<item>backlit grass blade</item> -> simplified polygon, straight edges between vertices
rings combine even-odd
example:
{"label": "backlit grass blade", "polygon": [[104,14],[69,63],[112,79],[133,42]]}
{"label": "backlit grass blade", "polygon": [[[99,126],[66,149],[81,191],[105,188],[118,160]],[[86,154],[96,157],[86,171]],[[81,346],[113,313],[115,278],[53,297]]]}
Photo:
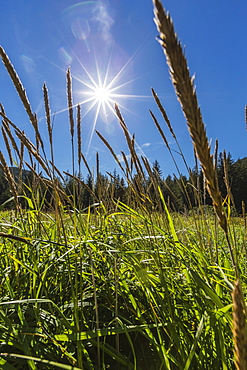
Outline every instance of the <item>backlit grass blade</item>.
{"label": "backlit grass blade", "polygon": [[0,365],[2,370],[14,370],[17,369],[10,364],[3,358],[1,358],[1,353],[0,355]]}
{"label": "backlit grass blade", "polygon": [[127,332],[129,333],[132,332],[137,332],[137,331],[141,332],[144,330],[154,328],[161,327],[164,325],[161,323],[159,324],[147,324],[118,327],[104,329],[100,329],[93,331],[86,331],[77,333],[65,334],[56,335],[54,336],[57,341],[63,341],[63,342],[83,340],[89,340],[93,338],[108,336],[119,334],[123,334]]}
{"label": "backlit grass blade", "polygon": [[[212,301],[212,305],[214,305],[219,309],[224,309],[225,306],[219,297],[215,292],[208,284],[203,281],[201,277],[199,277],[197,273],[195,271],[191,270],[189,270],[190,275],[194,278],[193,279],[198,286],[204,293],[206,296],[210,297],[211,301]],[[227,311],[225,313],[225,318],[231,323],[232,320],[231,317],[230,313]]]}
{"label": "backlit grass blade", "polygon": [[197,330],[193,343],[191,347],[189,355],[186,362],[183,370],[189,370],[191,363],[192,360],[196,350],[197,345],[201,335],[204,328],[204,324],[207,319],[207,315],[203,315],[200,322],[198,327]]}
{"label": "backlit grass blade", "polygon": [[32,361],[45,364],[56,367],[57,368],[68,370],[81,370],[81,368],[60,363],[54,361],[50,361],[43,359],[35,357],[12,353],[0,353],[0,356],[5,357],[16,358],[23,359],[28,361]]}

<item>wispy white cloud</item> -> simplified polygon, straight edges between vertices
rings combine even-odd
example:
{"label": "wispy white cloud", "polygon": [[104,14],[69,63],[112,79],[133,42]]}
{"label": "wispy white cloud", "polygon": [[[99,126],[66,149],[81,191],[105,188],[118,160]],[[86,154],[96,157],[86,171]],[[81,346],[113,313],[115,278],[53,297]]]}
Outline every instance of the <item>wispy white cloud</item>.
{"label": "wispy white cloud", "polygon": [[109,8],[106,3],[106,2],[102,1],[98,1],[93,11],[93,20],[97,22],[98,22],[99,29],[101,36],[102,40],[106,42],[106,44],[110,45],[113,41],[113,37],[111,32],[111,28],[115,22],[112,16],[110,15]]}
{"label": "wispy white cloud", "polygon": [[[117,156],[118,160],[122,163],[124,162],[123,155],[122,154],[118,154]],[[126,155],[126,159],[129,161],[131,159],[131,155]]]}

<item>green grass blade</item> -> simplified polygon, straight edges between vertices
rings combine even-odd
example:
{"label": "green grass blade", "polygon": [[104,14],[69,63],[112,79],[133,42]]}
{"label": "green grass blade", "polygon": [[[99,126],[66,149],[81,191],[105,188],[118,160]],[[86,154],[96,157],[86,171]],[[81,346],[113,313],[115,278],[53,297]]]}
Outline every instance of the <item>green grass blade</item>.
{"label": "green grass blade", "polygon": [[58,368],[68,370],[81,370],[81,368],[60,363],[54,361],[50,361],[43,359],[31,356],[22,355],[18,354],[10,353],[1,353],[0,356],[4,356],[8,357],[24,359],[28,361],[32,361],[41,363],[57,367]]}
{"label": "green grass blade", "polygon": [[191,348],[190,352],[184,367],[184,370],[189,370],[191,363],[192,360],[196,350],[197,344],[199,340],[204,327],[204,324],[207,318],[207,316],[205,315],[203,315],[200,322],[192,345]]}
{"label": "green grass blade", "polygon": [[128,332],[128,333],[133,332],[137,332],[137,331],[141,332],[144,330],[154,328],[161,327],[164,325],[161,323],[159,324],[153,324],[133,325],[125,326],[121,327],[107,328],[106,329],[90,330],[77,333],[66,334],[62,334],[56,335],[54,336],[57,341],[61,341],[65,342],[83,340],[88,340],[94,338],[114,335],[118,334],[122,334]]}

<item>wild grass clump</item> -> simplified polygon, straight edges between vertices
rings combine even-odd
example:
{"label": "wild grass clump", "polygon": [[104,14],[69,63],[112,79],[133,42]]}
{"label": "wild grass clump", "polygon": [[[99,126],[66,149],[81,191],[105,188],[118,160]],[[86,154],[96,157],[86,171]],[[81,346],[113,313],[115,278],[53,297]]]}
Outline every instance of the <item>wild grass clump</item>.
{"label": "wild grass clump", "polygon": [[[2,132],[10,165],[15,162],[18,172],[9,167],[2,151],[0,155],[0,166],[9,183],[12,197],[1,205],[0,226],[0,292],[0,364],[2,369],[148,369],[186,370],[225,369],[246,369],[246,310],[244,293],[246,286],[246,216],[233,218],[230,209],[234,206],[225,166],[225,178],[229,201],[227,208],[223,207],[216,174],[215,154],[211,153],[196,94],[183,51],[175,33],[171,19],[158,0],[154,0],[155,18],[175,90],[184,112],[196,154],[196,165],[201,164],[204,178],[214,209],[205,206],[203,199],[206,193],[201,186],[197,173],[190,170],[168,116],[156,92],[151,90],[158,108],[175,141],[190,176],[190,189],[181,174],[162,127],[153,111],[151,116],[172,157],[180,177],[177,182],[187,205],[181,213],[173,212],[170,198],[164,196],[163,188],[170,188],[160,177],[157,169],[152,169],[147,158],[139,156],[136,150],[135,136],[131,135],[118,106],[115,106],[116,115],[127,143],[129,154],[122,153],[124,161],[120,162],[112,145],[97,131],[99,137],[110,151],[124,176],[124,184],[116,173],[109,174],[110,180],[100,173],[100,157],[96,153],[96,174],[92,171],[81,150],[81,107],[77,104],[75,121],[70,68],[67,72],[67,93],[72,163],[72,173],[64,172],[56,167],[54,152],[54,144],[48,88],[43,84],[44,105],[49,143],[48,152],[39,130],[37,116],[33,111],[21,82],[5,51],[0,47],[0,55],[18,93],[34,130],[33,141],[13,123],[1,104]],[[88,172],[87,182],[82,177],[82,164]],[[13,210],[3,211],[11,201],[16,205]],[[24,168],[30,170],[26,178]]]}

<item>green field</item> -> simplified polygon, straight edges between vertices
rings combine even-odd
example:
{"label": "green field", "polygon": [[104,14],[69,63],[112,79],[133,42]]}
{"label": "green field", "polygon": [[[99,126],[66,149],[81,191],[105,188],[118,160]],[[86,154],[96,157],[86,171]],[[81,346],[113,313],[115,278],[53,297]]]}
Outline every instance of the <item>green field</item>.
{"label": "green field", "polygon": [[[196,217],[140,212],[119,204],[119,212],[109,214],[99,205],[95,214],[64,213],[62,217],[63,225],[60,229],[54,213],[42,213],[34,209],[26,210],[17,215],[9,212],[1,214],[1,228],[6,234],[17,235],[21,240],[4,237],[1,244],[1,298],[0,309],[1,321],[1,353],[12,353],[11,357],[1,356],[2,368],[52,369],[56,367],[70,369],[72,365],[80,369],[112,368],[129,369],[233,369],[232,336],[231,332],[232,318],[231,294],[234,277],[227,244],[213,217],[209,215],[205,221],[202,216]],[[241,256],[239,266],[244,279],[246,275],[246,253],[245,228],[241,219],[237,218],[231,222],[231,234],[237,240],[235,254]],[[50,361],[45,364],[36,361]],[[62,234],[65,228],[66,236]]]}
{"label": "green field", "polygon": [[[134,137],[130,135],[118,106],[114,108],[129,148],[130,162],[125,155],[124,165],[120,163],[110,143],[99,133],[100,138],[111,152],[124,176],[127,189],[124,200],[115,193],[119,178],[113,176],[112,188],[99,173],[97,156],[95,186],[90,186],[81,179],[80,172],[81,161],[85,159],[78,149],[78,173],[75,169],[75,154],[73,110],[70,69],[67,73],[67,96],[73,158],[73,174],[61,173],[54,164],[52,130],[48,92],[44,84],[44,103],[49,141],[48,156],[38,127],[38,123],[19,78],[3,49],[0,49],[0,55],[18,93],[34,130],[35,144],[9,119],[1,105],[2,130],[8,156],[16,158],[17,175],[11,172],[4,155],[0,151],[0,166],[9,184],[12,197],[0,206],[0,369],[110,369],[165,370],[246,369],[245,305],[241,287],[245,290],[247,284],[246,219],[244,203],[241,215],[237,215],[227,177],[227,165],[224,173],[227,195],[223,201],[217,182],[216,167],[209,145],[193,85],[181,47],[174,33],[171,21],[156,0],[156,22],[174,86],[188,125],[198,162],[201,166],[205,185],[203,190],[194,173],[190,185],[194,198],[193,206],[182,176],[179,183],[188,205],[180,212],[173,212],[169,199],[164,197],[162,179],[151,169],[147,159],[138,157]],[[153,92],[153,96],[175,140],[176,136],[157,95]],[[90,195],[90,203],[86,208],[80,207],[80,197],[85,188]],[[65,174],[71,179],[70,193],[65,191],[63,185]],[[214,206],[204,205],[205,188]],[[168,148],[164,134],[152,112],[154,122]],[[29,181],[24,181],[22,167],[32,174]],[[80,106],[77,110],[77,133],[80,132]],[[177,140],[179,154],[186,162]],[[44,176],[40,175],[36,168],[42,169]],[[75,145],[80,149],[80,137]],[[24,149],[29,159],[24,158]]]}

